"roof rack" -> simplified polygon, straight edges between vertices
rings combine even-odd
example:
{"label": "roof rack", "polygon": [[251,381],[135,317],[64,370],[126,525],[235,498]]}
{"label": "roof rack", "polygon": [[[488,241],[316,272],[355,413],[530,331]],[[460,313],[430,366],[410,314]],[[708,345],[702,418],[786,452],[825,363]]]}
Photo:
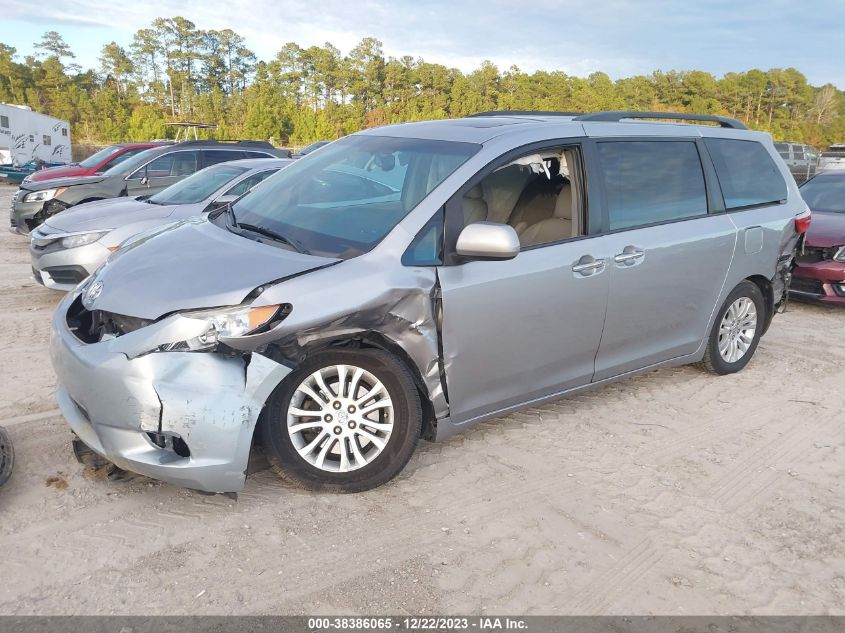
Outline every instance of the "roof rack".
{"label": "roof rack", "polygon": [[583,114],[579,112],[540,111],[524,110],[496,110],[492,111],[486,111],[468,115],[467,118],[482,117],[509,116],[524,116],[528,115],[543,116],[575,116]]}
{"label": "roof rack", "polygon": [[703,121],[717,123],[723,128],[727,128],[743,130],[747,129],[746,125],[740,121],[732,118],[712,115],[705,115],[685,113],[669,112],[611,111],[598,112],[578,115],[572,120],[586,122],[619,122],[625,119],[659,119],[670,120]]}
{"label": "roof rack", "polygon": [[255,140],[228,140],[214,139],[204,140],[200,139],[198,140],[185,140],[178,143],[183,146],[188,145],[213,145],[217,144],[222,145],[236,145],[252,147],[271,148],[275,147],[267,141]]}

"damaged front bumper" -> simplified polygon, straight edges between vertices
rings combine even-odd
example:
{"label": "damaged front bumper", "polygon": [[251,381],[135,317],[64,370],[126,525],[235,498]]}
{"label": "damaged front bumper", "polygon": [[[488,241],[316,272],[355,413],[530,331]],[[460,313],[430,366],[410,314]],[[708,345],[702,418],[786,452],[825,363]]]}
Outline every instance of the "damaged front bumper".
{"label": "damaged front bumper", "polygon": [[291,369],[256,353],[230,356],[212,352],[149,352],[165,345],[196,335],[200,324],[195,320],[176,315],[111,340],[88,344],[79,340],[68,327],[66,315],[78,292],[66,295],[54,314],[51,336],[51,359],[58,378],[57,398],[62,414],[83,443],[121,468],[181,486],[209,492],[237,492],[243,488],[254,429],[266,399]]}

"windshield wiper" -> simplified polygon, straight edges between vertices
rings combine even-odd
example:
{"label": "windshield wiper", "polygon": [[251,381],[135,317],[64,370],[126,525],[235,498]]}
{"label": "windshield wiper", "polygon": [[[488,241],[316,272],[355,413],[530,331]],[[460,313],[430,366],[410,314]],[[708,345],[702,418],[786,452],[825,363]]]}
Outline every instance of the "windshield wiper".
{"label": "windshield wiper", "polygon": [[266,228],[251,224],[241,223],[235,223],[234,226],[241,229],[251,232],[256,233],[269,238],[289,245],[302,254],[310,254],[308,250],[304,249],[301,244],[294,240],[283,235]]}

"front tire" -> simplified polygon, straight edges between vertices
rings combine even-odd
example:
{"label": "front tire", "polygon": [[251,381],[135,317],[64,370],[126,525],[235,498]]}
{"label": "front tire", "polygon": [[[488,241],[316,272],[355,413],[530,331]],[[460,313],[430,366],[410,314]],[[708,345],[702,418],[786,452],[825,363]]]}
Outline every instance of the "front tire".
{"label": "front tire", "polygon": [[421,432],[422,416],[420,397],[412,377],[405,365],[393,356],[380,349],[326,351],[315,354],[290,373],[269,399],[259,432],[271,466],[282,478],[308,489],[357,492],[373,488],[390,480],[402,470],[412,455]]}
{"label": "front tire", "polygon": [[766,316],[764,299],[760,288],[752,282],[745,280],[739,284],[728,296],[718,312],[709,336],[704,357],[699,364],[701,368],[718,375],[726,375],[740,371],[749,363],[756,349],[763,331]]}

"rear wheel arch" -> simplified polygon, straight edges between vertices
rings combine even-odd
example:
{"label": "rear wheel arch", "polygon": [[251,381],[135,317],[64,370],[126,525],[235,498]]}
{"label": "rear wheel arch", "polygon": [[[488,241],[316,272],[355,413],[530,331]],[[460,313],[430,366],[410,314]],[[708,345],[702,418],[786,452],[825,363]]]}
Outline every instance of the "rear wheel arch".
{"label": "rear wheel arch", "polygon": [[758,286],[763,296],[766,313],[764,316],[762,333],[765,334],[769,327],[773,319],[775,309],[774,294],[773,286],[771,281],[762,275],[753,275],[745,279],[751,282]]}

